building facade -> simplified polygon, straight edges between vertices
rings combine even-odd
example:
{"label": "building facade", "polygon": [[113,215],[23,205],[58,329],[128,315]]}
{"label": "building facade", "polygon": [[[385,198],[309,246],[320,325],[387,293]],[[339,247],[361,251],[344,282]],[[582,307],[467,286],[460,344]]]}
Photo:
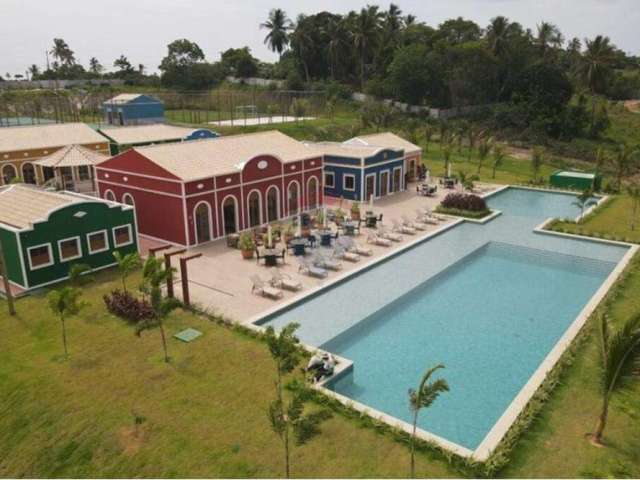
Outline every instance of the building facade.
{"label": "building facade", "polygon": [[78,194],[49,192],[23,185],[13,185],[0,189],[0,237],[4,250],[8,281],[24,290],[34,289],[66,279],[71,266],[77,263],[88,264],[94,271],[116,264],[112,252],[119,251],[124,254],[138,251],[135,211],[132,207]]}
{"label": "building facade", "polygon": [[271,222],[293,217],[304,211],[313,210],[323,204],[322,176],[323,163],[322,157],[299,142],[277,131],[231,136],[213,139],[135,148],[115,156],[95,167],[100,197],[135,206],[140,233],[147,236],[180,245],[196,245]]}
{"label": "building facade", "polygon": [[110,125],[137,125],[164,122],[164,104],[158,99],[149,95],[137,94],[119,94],[103,103],[104,121]]}
{"label": "building facade", "polygon": [[[40,185],[54,178],[55,174],[54,169],[38,166],[34,162],[44,158],[65,147],[72,145],[80,145],[91,151],[103,154],[109,154],[109,144],[107,139],[84,123],[68,123],[66,124],[56,124],[0,128],[0,185],[7,185],[17,178],[28,184]],[[89,169],[65,169],[60,173],[72,180],[81,181],[90,179],[91,173]]]}

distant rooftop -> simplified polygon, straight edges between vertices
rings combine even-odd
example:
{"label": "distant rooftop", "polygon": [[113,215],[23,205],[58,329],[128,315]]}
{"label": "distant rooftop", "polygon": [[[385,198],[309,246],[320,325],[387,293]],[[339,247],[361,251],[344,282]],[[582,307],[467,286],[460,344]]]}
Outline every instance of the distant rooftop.
{"label": "distant rooftop", "polygon": [[73,144],[79,144],[106,143],[106,139],[100,134],[84,123],[64,123],[58,124],[27,126],[18,126],[0,129],[0,152],[8,152],[22,150],[26,150],[48,148],[57,148]]}
{"label": "distant rooftop", "polygon": [[366,135],[355,137],[343,143],[353,145],[362,145],[377,146],[391,148],[403,149],[407,153],[412,153],[422,151],[421,147],[412,143],[405,139],[391,132],[383,132],[374,134]]}
{"label": "distant rooftop", "polygon": [[342,157],[347,157],[361,159],[370,157],[375,155],[382,150],[390,148],[392,150],[401,150],[400,148],[376,146],[371,146],[360,143],[319,142],[306,142],[304,145],[312,151],[320,155],[328,155]]}
{"label": "distant rooftop", "polygon": [[151,98],[154,100],[159,102],[160,100],[154,98],[148,95],[137,93],[122,93],[105,101],[104,103],[114,103],[119,104],[127,103],[136,99],[142,96],[146,96]]}
{"label": "distant rooftop", "polygon": [[33,163],[46,167],[59,168],[66,167],[89,166],[94,165],[108,158],[107,155],[86,148],[78,145],[70,145],[57,150],[52,154],[34,162]]}
{"label": "distant rooftop", "polygon": [[111,127],[101,128],[100,131],[118,144],[130,144],[176,140],[184,139],[198,129],[187,128],[158,123],[154,124],[135,126]]}

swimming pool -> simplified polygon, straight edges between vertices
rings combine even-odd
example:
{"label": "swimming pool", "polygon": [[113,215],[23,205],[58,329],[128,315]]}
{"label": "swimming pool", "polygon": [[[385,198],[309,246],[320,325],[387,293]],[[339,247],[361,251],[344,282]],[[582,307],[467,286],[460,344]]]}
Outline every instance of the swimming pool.
{"label": "swimming pool", "polygon": [[406,422],[411,420],[406,391],[416,386],[425,368],[444,362],[446,368],[442,373],[452,388],[420,416],[419,427],[470,451],[477,449],[540,365],[628,251],[628,247],[533,232],[534,228],[549,217],[576,217],[579,213],[572,195],[511,188],[489,198],[489,207],[502,211],[502,215],[483,225],[465,222],[306,300],[261,322],[278,328],[294,320],[301,324],[298,334],[303,342],[335,353],[354,362],[353,369],[325,385],[335,392]]}

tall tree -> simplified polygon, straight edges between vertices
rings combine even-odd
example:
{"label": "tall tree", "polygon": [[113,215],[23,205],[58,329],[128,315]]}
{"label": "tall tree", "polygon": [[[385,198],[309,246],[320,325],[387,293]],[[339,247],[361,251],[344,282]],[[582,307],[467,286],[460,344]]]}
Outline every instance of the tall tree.
{"label": "tall tree", "polygon": [[627,187],[627,192],[632,201],[631,218],[630,227],[633,232],[636,226],[637,215],[640,204],[640,183],[637,182],[639,181],[635,181]]}
{"label": "tall tree", "polygon": [[542,166],[545,160],[545,151],[540,147],[535,147],[532,152],[531,159],[532,182],[537,183],[539,174]]}
{"label": "tall tree", "polygon": [[495,179],[496,177],[496,172],[499,167],[504,163],[505,155],[503,147],[500,145],[495,145],[493,148],[493,153],[492,174],[492,178]]}
{"label": "tall tree", "polygon": [[121,76],[125,76],[130,74],[134,72],[134,68],[128,59],[125,55],[121,55],[119,58],[114,61],[113,66],[118,69],[117,75]]}
{"label": "tall tree", "polygon": [[268,45],[271,50],[278,53],[281,58],[283,52],[287,47],[289,43],[289,33],[288,33],[292,26],[291,22],[284,11],[278,7],[269,12],[268,20],[260,25],[260,27],[269,30],[263,42]]}
{"label": "tall tree", "polygon": [[91,57],[89,61],[89,71],[94,74],[96,75],[100,75],[103,71],[103,67],[99,61],[96,57]]}
{"label": "tall tree", "polygon": [[349,51],[349,37],[350,33],[346,26],[346,22],[341,18],[331,18],[327,23],[325,32],[324,32],[329,40],[327,46],[330,70],[330,75],[332,79],[336,79],[336,70],[342,57],[346,57]]}
{"label": "tall tree", "polygon": [[440,393],[449,391],[449,386],[446,380],[440,378],[431,382],[431,377],[437,370],[445,368],[443,364],[439,364],[434,367],[427,370],[423,376],[417,390],[410,389],[409,394],[410,406],[413,416],[413,426],[411,438],[411,453],[410,478],[416,478],[415,471],[415,441],[417,426],[419,411],[424,408],[428,408],[438,397]]}
{"label": "tall tree", "polygon": [[490,137],[482,136],[479,141],[478,148],[478,163],[477,174],[480,174],[481,169],[486,158],[491,151],[493,144],[493,139]]}
{"label": "tall tree", "polygon": [[615,154],[612,159],[615,170],[617,190],[621,192],[623,177],[629,174],[632,170],[637,150],[633,147],[626,143],[618,146]]}
{"label": "tall tree", "polygon": [[635,314],[626,320],[617,331],[612,332],[609,320],[606,315],[602,315],[599,320],[599,327],[601,347],[601,365],[600,380],[602,396],[602,405],[594,433],[591,436],[591,441],[598,446],[603,444],[602,438],[608,419],[609,405],[612,395],[624,387],[623,380],[630,374],[640,361],[640,314]]}
{"label": "tall tree", "polygon": [[353,44],[357,52],[360,64],[360,87],[364,90],[365,77],[365,68],[367,61],[371,56],[379,40],[381,27],[380,22],[382,16],[377,6],[369,6],[361,9],[360,13],[351,15],[351,19],[352,23],[351,27]]}
{"label": "tall tree", "polygon": [[75,58],[74,53],[69,46],[63,39],[59,38],[55,38],[53,41],[53,46],[50,51],[53,57],[62,65],[70,66],[75,63]]}
{"label": "tall tree", "polygon": [[71,316],[77,315],[84,305],[79,300],[82,293],[80,289],[71,286],[67,286],[56,290],[51,291],[48,295],[48,300],[49,306],[53,313],[57,315],[61,323],[62,331],[62,336],[65,358],[68,358],[67,338],[66,327],[66,320]]}
{"label": "tall tree", "polygon": [[537,35],[535,41],[543,57],[547,56],[549,52],[552,48],[560,48],[564,42],[564,38],[559,28],[555,25],[549,22],[544,21],[537,25]]}

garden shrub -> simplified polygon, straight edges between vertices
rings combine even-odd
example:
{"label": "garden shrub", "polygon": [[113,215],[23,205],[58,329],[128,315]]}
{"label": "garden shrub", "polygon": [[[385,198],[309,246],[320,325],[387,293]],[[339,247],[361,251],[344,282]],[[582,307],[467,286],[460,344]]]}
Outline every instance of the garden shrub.
{"label": "garden shrub", "polygon": [[137,323],[153,316],[153,310],[150,304],[145,300],[139,299],[128,292],[124,292],[117,289],[108,294],[103,297],[107,310],[114,315],[131,323]]}
{"label": "garden shrub", "polygon": [[442,208],[450,209],[463,210],[477,212],[486,212],[488,209],[485,200],[477,195],[461,193],[449,193],[444,199],[441,204]]}

